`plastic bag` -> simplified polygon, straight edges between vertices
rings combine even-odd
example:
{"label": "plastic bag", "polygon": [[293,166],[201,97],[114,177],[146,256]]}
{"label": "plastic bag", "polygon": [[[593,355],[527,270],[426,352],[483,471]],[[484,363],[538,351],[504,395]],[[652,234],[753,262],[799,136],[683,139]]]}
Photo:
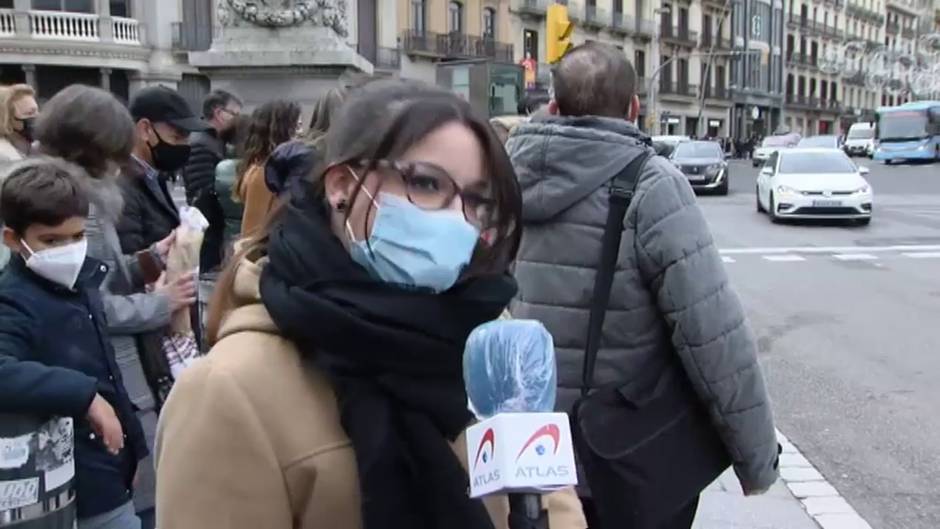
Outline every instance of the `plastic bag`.
{"label": "plastic bag", "polygon": [[553,412],[555,407],[557,377],[554,347],[551,335],[539,321],[501,319],[478,326],[470,335],[466,344],[463,364],[465,384],[470,402],[470,409],[478,418],[483,419],[501,413],[526,412]]}
{"label": "plastic bag", "polygon": [[[208,227],[209,223],[202,213],[196,208],[185,205],[180,211],[181,224],[177,230],[175,243],[171,248],[168,256],[166,269],[167,281],[171,282],[186,274],[198,274],[200,254],[205,231]],[[171,332],[182,333],[192,332],[189,311],[179,311],[173,318],[171,325]]]}

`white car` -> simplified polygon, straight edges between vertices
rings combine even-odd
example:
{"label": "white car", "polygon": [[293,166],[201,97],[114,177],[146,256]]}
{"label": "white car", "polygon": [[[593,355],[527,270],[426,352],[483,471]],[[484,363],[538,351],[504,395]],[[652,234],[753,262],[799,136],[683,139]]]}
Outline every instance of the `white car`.
{"label": "white car", "polygon": [[752,162],[754,167],[758,167],[766,162],[772,154],[780,150],[795,147],[801,139],[800,134],[790,133],[785,134],[780,134],[764,138],[760,146],[755,149],[752,155]]}
{"label": "white car", "polygon": [[772,221],[788,218],[811,219],[849,219],[866,226],[872,218],[873,194],[870,183],[863,177],[869,173],[868,168],[857,166],[842,150],[813,148],[783,149],[771,155],[759,174],[757,182],[757,210],[768,214]]}

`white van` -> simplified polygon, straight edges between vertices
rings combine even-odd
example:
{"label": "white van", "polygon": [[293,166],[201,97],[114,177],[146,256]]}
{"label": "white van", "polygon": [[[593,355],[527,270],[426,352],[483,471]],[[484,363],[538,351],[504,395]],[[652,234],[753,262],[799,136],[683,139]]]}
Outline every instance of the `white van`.
{"label": "white van", "polygon": [[872,157],[874,150],[874,143],[875,129],[873,124],[868,122],[859,122],[852,125],[847,133],[843,148],[849,156],[863,156]]}

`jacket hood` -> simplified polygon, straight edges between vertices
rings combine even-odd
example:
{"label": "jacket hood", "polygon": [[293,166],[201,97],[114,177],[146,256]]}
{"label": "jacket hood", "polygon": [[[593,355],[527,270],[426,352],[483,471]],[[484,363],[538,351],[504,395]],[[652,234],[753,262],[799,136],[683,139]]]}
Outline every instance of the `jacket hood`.
{"label": "jacket hood", "polygon": [[265,167],[265,184],[271,192],[278,195],[288,190],[293,183],[301,181],[311,174],[317,161],[316,151],[309,145],[300,140],[283,143],[276,148],[267,161]]}
{"label": "jacket hood", "polygon": [[594,192],[624,168],[650,144],[650,139],[632,124],[624,120],[598,117],[557,117],[551,116],[517,126],[506,145],[519,179],[523,197],[523,220],[537,222],[549,220]]}

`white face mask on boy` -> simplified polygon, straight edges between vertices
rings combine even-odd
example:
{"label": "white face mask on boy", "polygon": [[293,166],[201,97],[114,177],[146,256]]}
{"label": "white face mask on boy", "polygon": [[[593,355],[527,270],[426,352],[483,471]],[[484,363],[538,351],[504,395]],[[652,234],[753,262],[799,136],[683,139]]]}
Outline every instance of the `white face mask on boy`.
{"label": "white face mask on boy", "polygon": [[21,241],[22,246],[29,251],[30,255],[26,260],[26,266],[39,276],[70,289],[73,289],[85,261],[87,253],[87,239],[82,240],[62,246],[48,248],[37,252],[32,250],[25,241]]}

